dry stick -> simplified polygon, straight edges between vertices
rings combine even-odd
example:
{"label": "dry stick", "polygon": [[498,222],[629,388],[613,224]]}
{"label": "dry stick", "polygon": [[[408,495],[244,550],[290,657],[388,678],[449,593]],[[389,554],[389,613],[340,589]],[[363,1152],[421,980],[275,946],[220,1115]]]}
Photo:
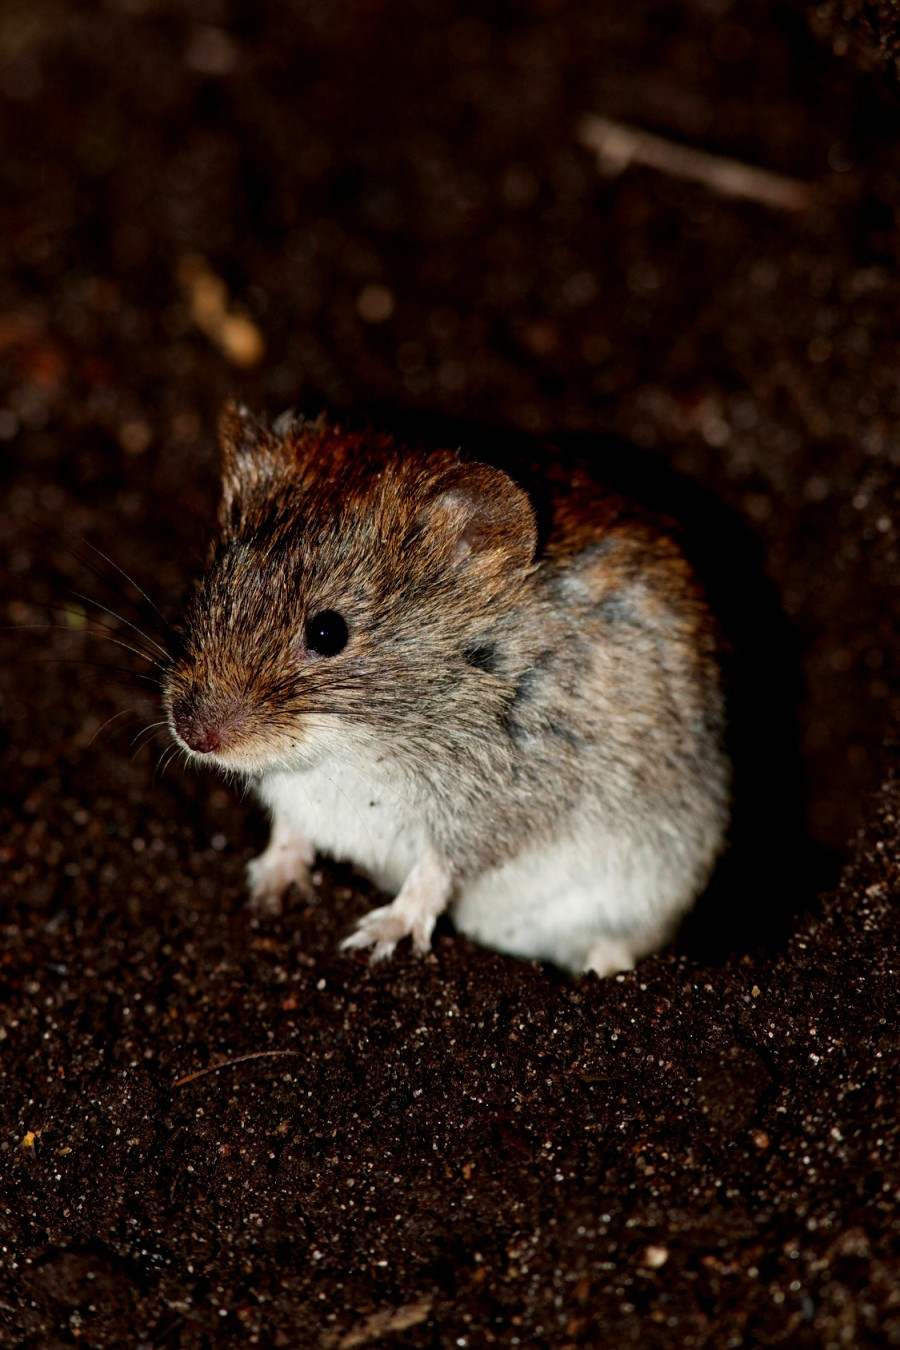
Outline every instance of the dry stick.
{"label": "dry stick", "polygon": [[248,1061],[262,1058],[295,1055],[299,1054],[298,1050],[282,1049],[253,1052],[218,1063],[184,1076],[174,1081],[171,1087],[176,1088],[216,1072],[225,1067],[231,1067]]}
{"label": "dry stick", "polygon": [[681,145],[631,126],[589,113],[578,124],[577,135],[581,144],[595,152],[601,172],[620,172],[633,163],[649,167],[673,176],[698,182],[722,194],[746,198],[773,208],[794,211],[809,209],[815,191],[810,184],[729,158]]}

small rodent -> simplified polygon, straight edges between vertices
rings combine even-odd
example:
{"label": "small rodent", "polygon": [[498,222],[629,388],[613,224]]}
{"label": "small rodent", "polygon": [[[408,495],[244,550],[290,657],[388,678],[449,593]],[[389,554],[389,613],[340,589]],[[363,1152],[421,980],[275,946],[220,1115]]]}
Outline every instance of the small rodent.
{"label": "small rodent", "polygon": [[624,969],[665,942],[706,884],[723,844],[729,816],[730,781],[716,627],[691,568],[666,527],[602,486],[589,468],[563,472],[551,454],[539,473],[548,515],[542,528],[534,496],[504,470],[462,452],[399,446],[390,434],[285,416],[269,428],[232,403],[220,418],[223,477],[219,535],[191,599],[163,688],[173,735],[192,756],[252,782],[273,817],[271,843],[249,867],[252,906],[276,913],[290,884],[306,889],[315,852],[349,861],[396,898],[365,916],[342,945],[386,958],[406,936],[424,953],[438,915],[448,909],[458,929],[492,949],[603,975]]}

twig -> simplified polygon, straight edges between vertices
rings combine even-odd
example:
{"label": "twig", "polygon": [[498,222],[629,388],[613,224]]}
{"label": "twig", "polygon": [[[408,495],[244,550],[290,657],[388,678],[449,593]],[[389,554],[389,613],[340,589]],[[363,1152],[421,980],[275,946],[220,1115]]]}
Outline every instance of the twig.
{"label": "twig", "polygon": [[430,1317],[433,1304],[431,1297],[398,1307],[378,1310],[344,1334],[334,1331],[325,1333],[320,1340],[321,1350],[356,1350],[395,1332],[401,1332],[421,1324]]}
{"label": "twig", "polygon": [[581,144],[595,152],[601,172],[618,173],[634,163],[680,178],[698,182],[719,193],[745,198],[776,209],[794,211],[807,210],[812,202],[815,189],[808,183],[718,155],[676,143],[634,127],[589,113],[578,124],[577,135]]}
{"label": "twig", "polygon": [[172,1087],[176,1088],[218,1071],[226,1067],[231,1067],[252,1060],[269,1057],[297,1055],[300,1051],[287,1049],[254,1052],[223,1061],[179,1078],[173,1082]]}

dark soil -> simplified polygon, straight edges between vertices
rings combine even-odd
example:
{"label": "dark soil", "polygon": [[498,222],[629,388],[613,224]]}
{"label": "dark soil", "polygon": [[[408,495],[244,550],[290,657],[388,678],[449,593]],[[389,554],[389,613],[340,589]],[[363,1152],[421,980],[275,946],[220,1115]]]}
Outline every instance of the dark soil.
{"label": "dark soil", "polygon": [[[758,0],[610,4],[541,0],[507,6],[342,0],[257,4],[225,0],[12,0],[1,13],[0,404],[4,644],[2,679],[2,1130],[0,1324],[10,1347],[256,1346],[837,1347],[900,1345],[900,1025],[896,1014],[900,781],[893,773],[900,604],[900,107],[891,90],[890,6],[784,8]],[[746,537],[785,614],[789,641],[758,644],[755,670],[790,693],[795,658],[801,679],[796,721],[807,790],[804,864],[773,928],[770,899],[786,889],[774,835],[758,829],[754,890],[719,888],[716,905],[739,910],[729,944],[704,945],[706,907],[676,946],[607,983],[507,960],[442,930],[431,956],[369,969],[336,945],[373,896],[353,875],[323,865],[319,904],[293,903],[282,922],[255,923],[243,908],[242,868],[265,834],[258,812],[219,783],[167,763],[165,730],[134,740],[161,712],[130,645],[154,615],[121,567],[170,615],[201,558],[215,499],[214,417],[230,393],[273,415],[290,403],[423,411],[555,438],[614,432],[696,482]],[[814,189],[808,210],[781,212],[638,166],[606,177],[576,131],[588,111],[803,180]],[[840,56],[865,18],[872,70]],[[772,756],[773,797],[787,770]]]}

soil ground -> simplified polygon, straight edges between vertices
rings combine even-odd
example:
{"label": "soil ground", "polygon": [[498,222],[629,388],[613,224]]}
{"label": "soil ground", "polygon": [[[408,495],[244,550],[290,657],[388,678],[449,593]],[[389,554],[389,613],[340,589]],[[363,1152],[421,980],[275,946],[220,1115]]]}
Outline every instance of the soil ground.
{"label": "soil ground", "polygon": [[[28,1349],[215,1346],[842,1347],[900,1345],[900,1035],[896,1010],[900,783],[895,773],[900,539],[900,120],[890,6],[788,8],[759,0],[642,0],[629,6],[549,0],[507,6],[344,0],[254,4],[225,0],[13,0],[0,15],[0,455],[2,575],[2,1074],[0,1336]],[[745,541],[785,616],[787,639],[757,644],[751,669],[792,698],[805,785],[802,865],[786,876],[773,835],[758,829],[753,887],[721,890],[673,947],[606,983],[502,958],[442,929],[427,960],[405,953],[372,970],[336,946],[372,893],[349,872],[323,864],[318,904],[292,903],[282,921],[255,922],[243,908],[243,865],[263,841],[264,821],[228,787],[167,762],[160,712],[131,643],[154,616],[125,571],[171,616],[201,559],[216,494],[215,416],[229,394],[273,415],[293,403],[435,414],[548,438],[618,436],[699,486]],[[578,138],[589,112],[801,181],[806,207],[783,211],[636,164],[612,174]],[[727,941],[706,939],[722,912]]]}

